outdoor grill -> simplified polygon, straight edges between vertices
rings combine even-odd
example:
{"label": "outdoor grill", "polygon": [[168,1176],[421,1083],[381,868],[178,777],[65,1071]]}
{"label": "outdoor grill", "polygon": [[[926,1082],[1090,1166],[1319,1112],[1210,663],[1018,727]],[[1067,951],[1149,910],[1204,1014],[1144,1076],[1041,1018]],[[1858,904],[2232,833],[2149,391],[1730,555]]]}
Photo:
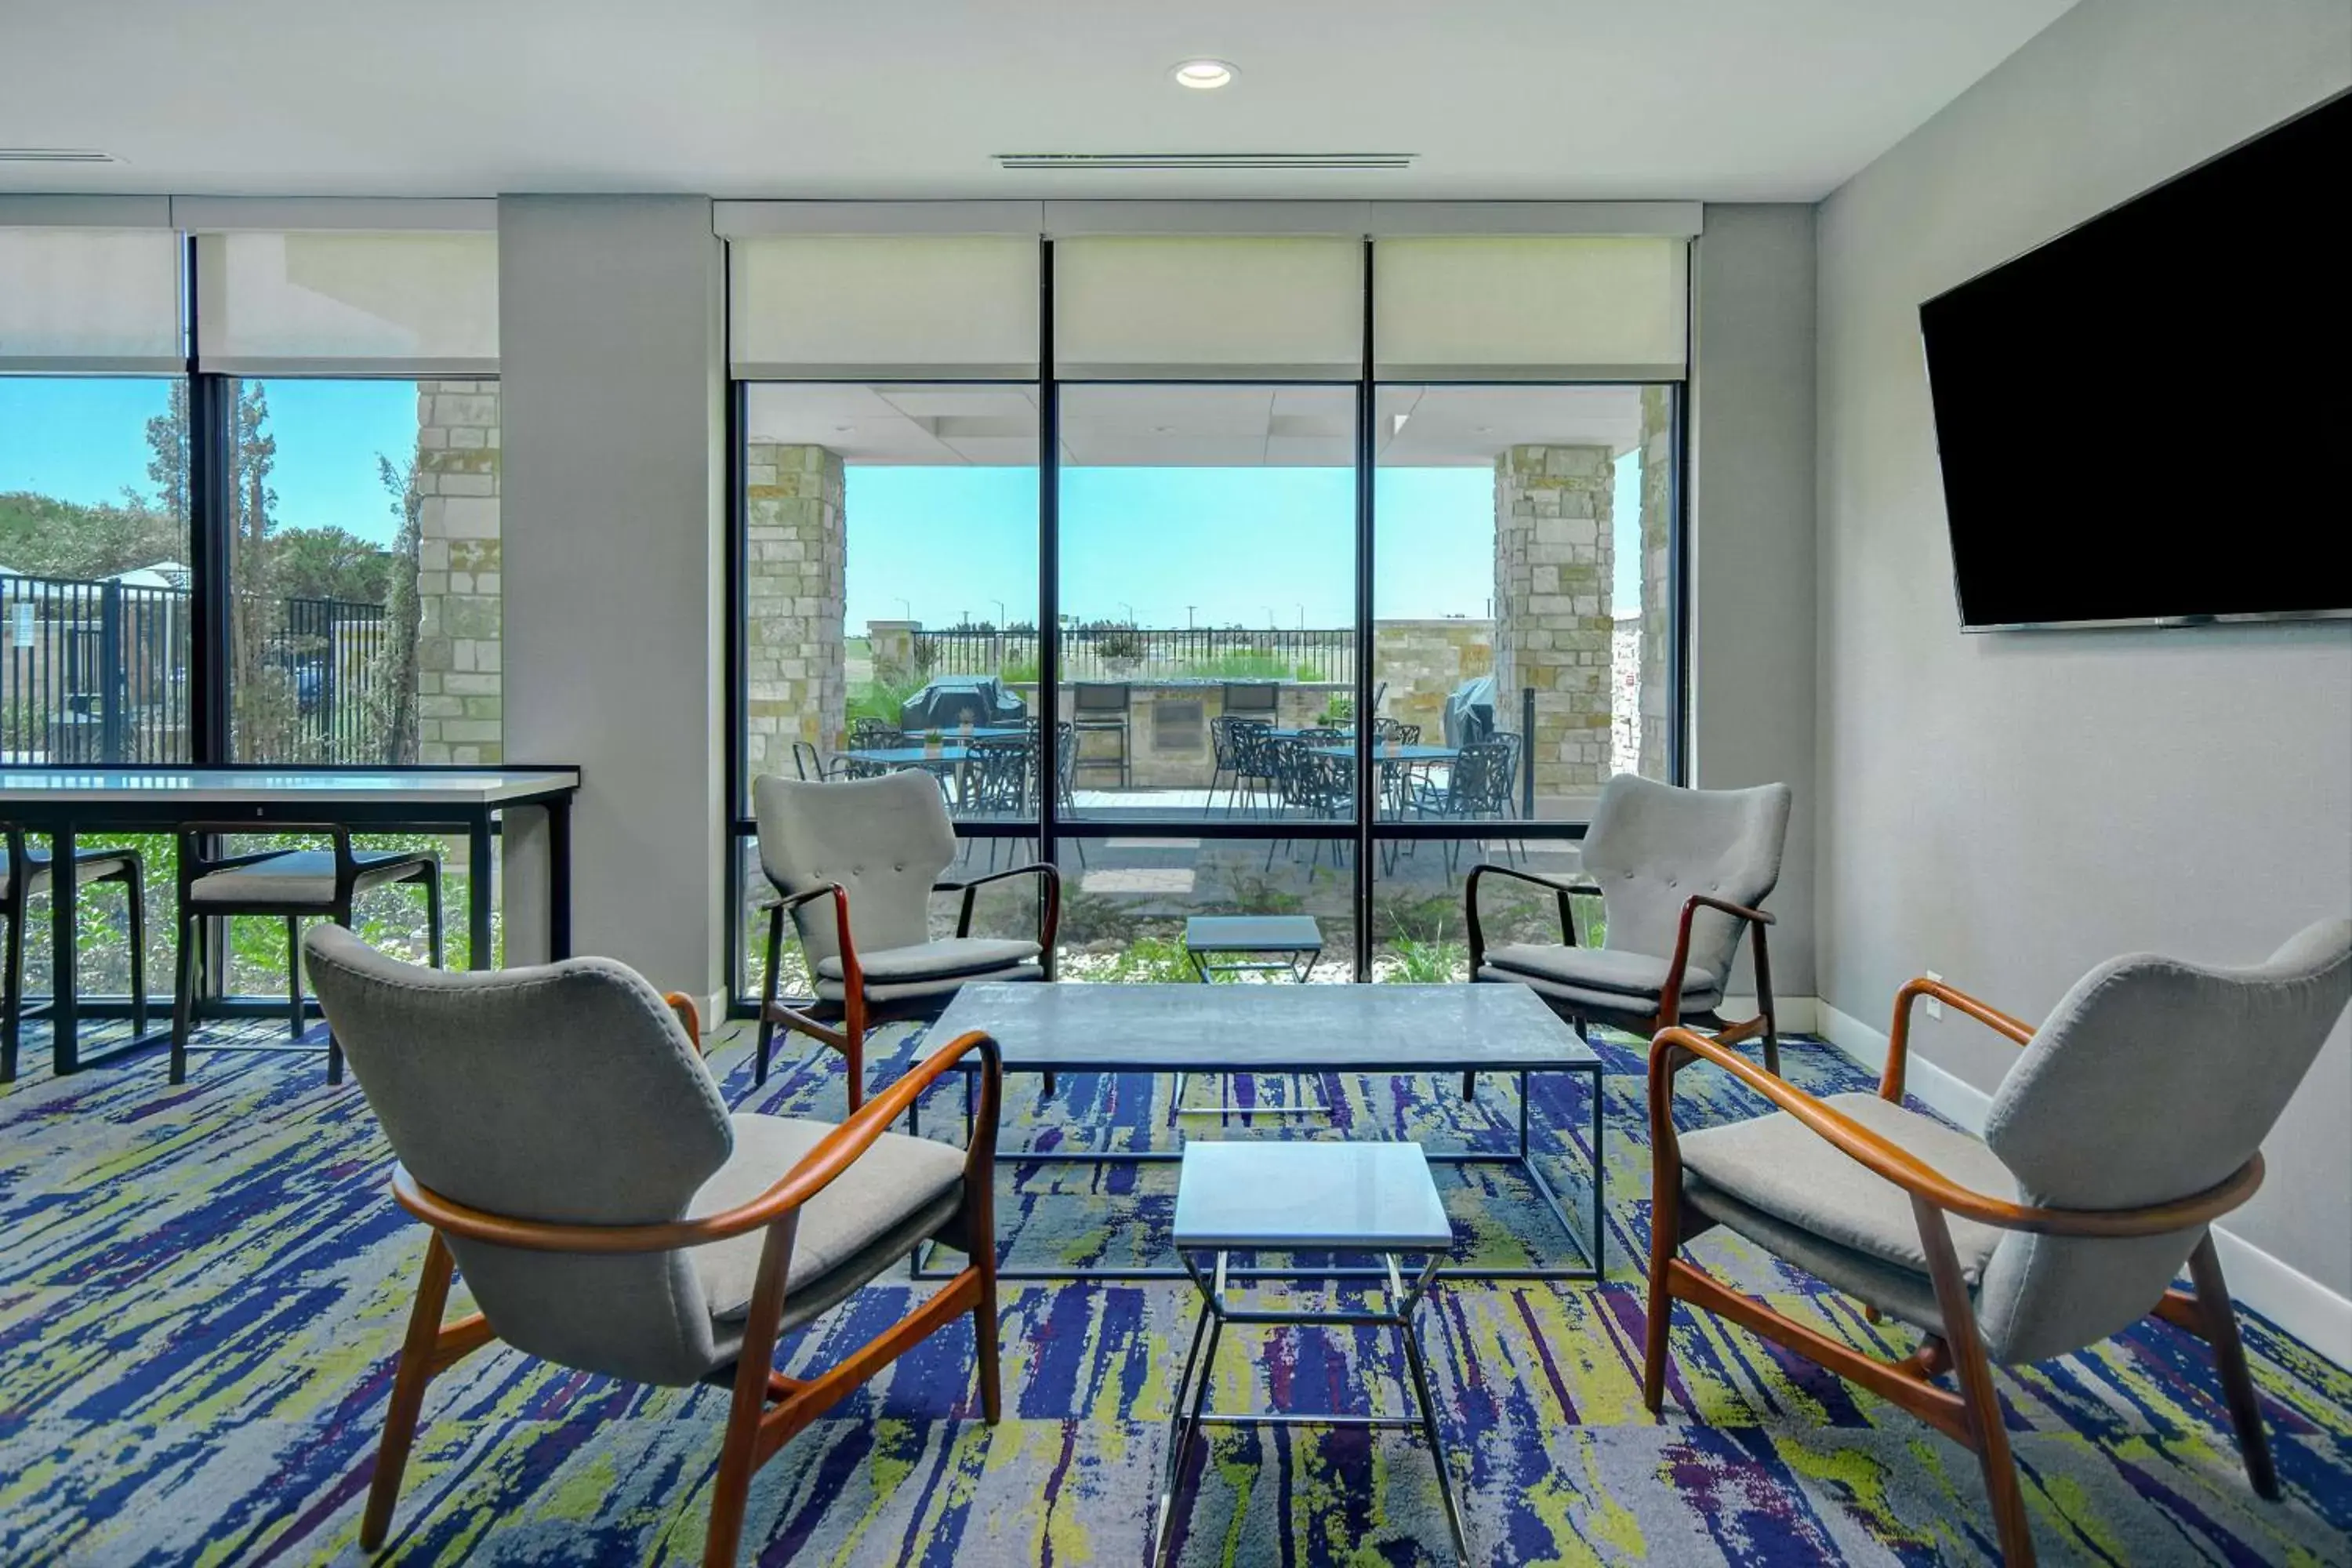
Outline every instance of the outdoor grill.
{"label": "outdoor grill", "polygon": [[1443,715],[1444,742],[1450,747],[1457,747],[1490,738],[1496,731],[1496,683],[1492,674],[1465,679],[1448,695]]}
{"label": "outdoor grill", "polygon": [[953,730],[968,722],[975,727],[1020,724],[1028,717],[1024,700],[1006,689],[997,677],[975,675],[936,677],[901,704],[900,729],[908,732]]}

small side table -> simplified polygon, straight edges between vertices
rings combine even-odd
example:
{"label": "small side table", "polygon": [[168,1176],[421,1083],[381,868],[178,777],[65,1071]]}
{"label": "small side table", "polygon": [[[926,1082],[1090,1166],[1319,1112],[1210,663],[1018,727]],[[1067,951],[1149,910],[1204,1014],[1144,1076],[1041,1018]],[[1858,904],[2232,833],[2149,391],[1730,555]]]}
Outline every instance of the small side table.
{"label": "small side table", "polygon": [[[1195,1440],[1207,1426],[1290,1425],[1419,1428],[1430,1447],[1457,1561],[1470,1561],[1413,1318],[1454,1239],[1422,1147],[1413,1142],[1192,1142],[1182,1152],[1173,1229],[1173,1244],[1202,1301],[1171,1413],[1171,1433],[1151,1560],[1160,1563],[1173,1539],[1174,1503]],[[1380,1325],[1395,1329],[1402,1342],[1417,1415],[1323,1416],[1278,1412],[1246,1415],[1211,1415],[1206,1401],[1223,1331],[1226,1325]],[[1237,1251],[1369,1253],[1387,1266],[1386,1308],[1323,1310],[1236,1306],[1229,1291],[1228,1255]],[[1409,1277],[1398,1261],[1402,1254],[1418,1262]]]}
{"label": "small side table", "polygon": [[[1308,916],[1193,916],[1185,921],[1184,948],[1198,980],[1209,984],[1220,973],[1279,973],[1300,984],[1307,982],[1324,945],[1318,921]],[[1232,1102],[1225,1075],[1219,1075],[1219,1104],[1188,1109],[1182,1105],[1188,1075],[1176,1075],[1170,1125],[1180,1116],[1213,1114],[1328,1115],[1328,1105],[1307,1100],[1300,1081],[1293,1103],[1278,1107],[1244,1106]]]}

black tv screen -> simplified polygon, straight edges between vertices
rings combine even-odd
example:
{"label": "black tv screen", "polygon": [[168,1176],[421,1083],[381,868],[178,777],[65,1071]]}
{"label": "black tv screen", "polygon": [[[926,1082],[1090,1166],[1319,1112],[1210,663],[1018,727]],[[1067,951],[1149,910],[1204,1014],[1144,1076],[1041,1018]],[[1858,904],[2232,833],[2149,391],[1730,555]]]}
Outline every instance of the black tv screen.
{"label": "black tv screen", "polygon": [[1961,621],[1969,630],[2070,624],[2192,624],[2210,619],[2352,615],[2351,360],[2352,253],[2343,229],[2352,182],[2352,93],[2329,101],[1920,306]]}

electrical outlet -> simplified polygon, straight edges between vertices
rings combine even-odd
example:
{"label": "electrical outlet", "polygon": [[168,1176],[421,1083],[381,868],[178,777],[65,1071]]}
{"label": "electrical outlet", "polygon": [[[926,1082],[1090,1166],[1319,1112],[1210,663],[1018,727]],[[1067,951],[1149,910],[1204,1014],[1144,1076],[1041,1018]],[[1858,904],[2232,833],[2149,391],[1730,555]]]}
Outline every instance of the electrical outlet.
{"label": "electrical outlet", "polygon": [[[1925,1008],[1930,1018],[1939,1020],[1944,1016],[1943,1005],[1940,1000],[1931,994],[1925,998]],[[1930,971],[1926,973],[1925,978],[1930,981],[1940,983],[1943,978],[1939,973]]]}

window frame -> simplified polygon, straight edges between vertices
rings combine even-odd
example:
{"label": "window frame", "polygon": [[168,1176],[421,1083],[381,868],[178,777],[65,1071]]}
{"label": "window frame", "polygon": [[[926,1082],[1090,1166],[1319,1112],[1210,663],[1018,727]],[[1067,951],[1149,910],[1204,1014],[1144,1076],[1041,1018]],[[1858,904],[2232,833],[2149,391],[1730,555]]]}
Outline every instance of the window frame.
{"label": "window frame", "polygon": [[[1026,839],[1041,862],[1059,866],[1066,842],[1104,837],[1220,842],[1323,838],[1352,843],[1353,984],[1371,982],[1378,858],[1383,846],[1413,842],[1457,843],[1492,836],[1491,824],[1383,819],[1376,810],[1377,776],[1367,727],[1359,726],[1355,748],[1354,819],[1332,822],[1210,818],[1115,821],[1064,816],[1053,789],[1043,790],[1035,821],[957,821],[959,840]],[[745,749],[748,529],[744,399],[754,382],[730,377],[727,390],[728,505],[726,676],[728,686],[726,878],[729,1016],[756,1017],[759,997],[734,989],[747,973],[756,933],[744,915],[746,849],[757,835],[741,764]],[[1039,712],[1059,712],[1062,392],[1055,348],[1055,239],[1041,237],[1038,375],[1034,383],[992,378],[995,384],[1035,385],[1040,419],[1037,463]],[[1686,782],[1688,603],[1687,545],[1690,377],[1676,380],[1541,380],[1547,385],[1665,386],[1671,424],[1667,506],[1665,681],[1669,704],[1664,753],[1669,782]],[[1356,712],[1366,713],[1375,687],[1376,402],[1384,382],[1376,374],[1376,240],[1366,237],[1363,246],[1361,363],[1353,382],[1314,381],[1314,385],[1349,386],[1356,396],[1355,595]],[[1513,839],[1570,843],[1585,837],[1585,819],[1520,819],[1511,822]],[[1121,384],[1116,378],[1079,377],[1068,386]],[[1253,384],[1265,379],[1244,374],[1204,384]],[[1494,384],[1493,377],[1465,374],[1462,384]],[[1448,377],[1420,375],[1410,384],[1440,384]],[[1272,378],[1282,384],[1309,384],[1292,376]]]}

